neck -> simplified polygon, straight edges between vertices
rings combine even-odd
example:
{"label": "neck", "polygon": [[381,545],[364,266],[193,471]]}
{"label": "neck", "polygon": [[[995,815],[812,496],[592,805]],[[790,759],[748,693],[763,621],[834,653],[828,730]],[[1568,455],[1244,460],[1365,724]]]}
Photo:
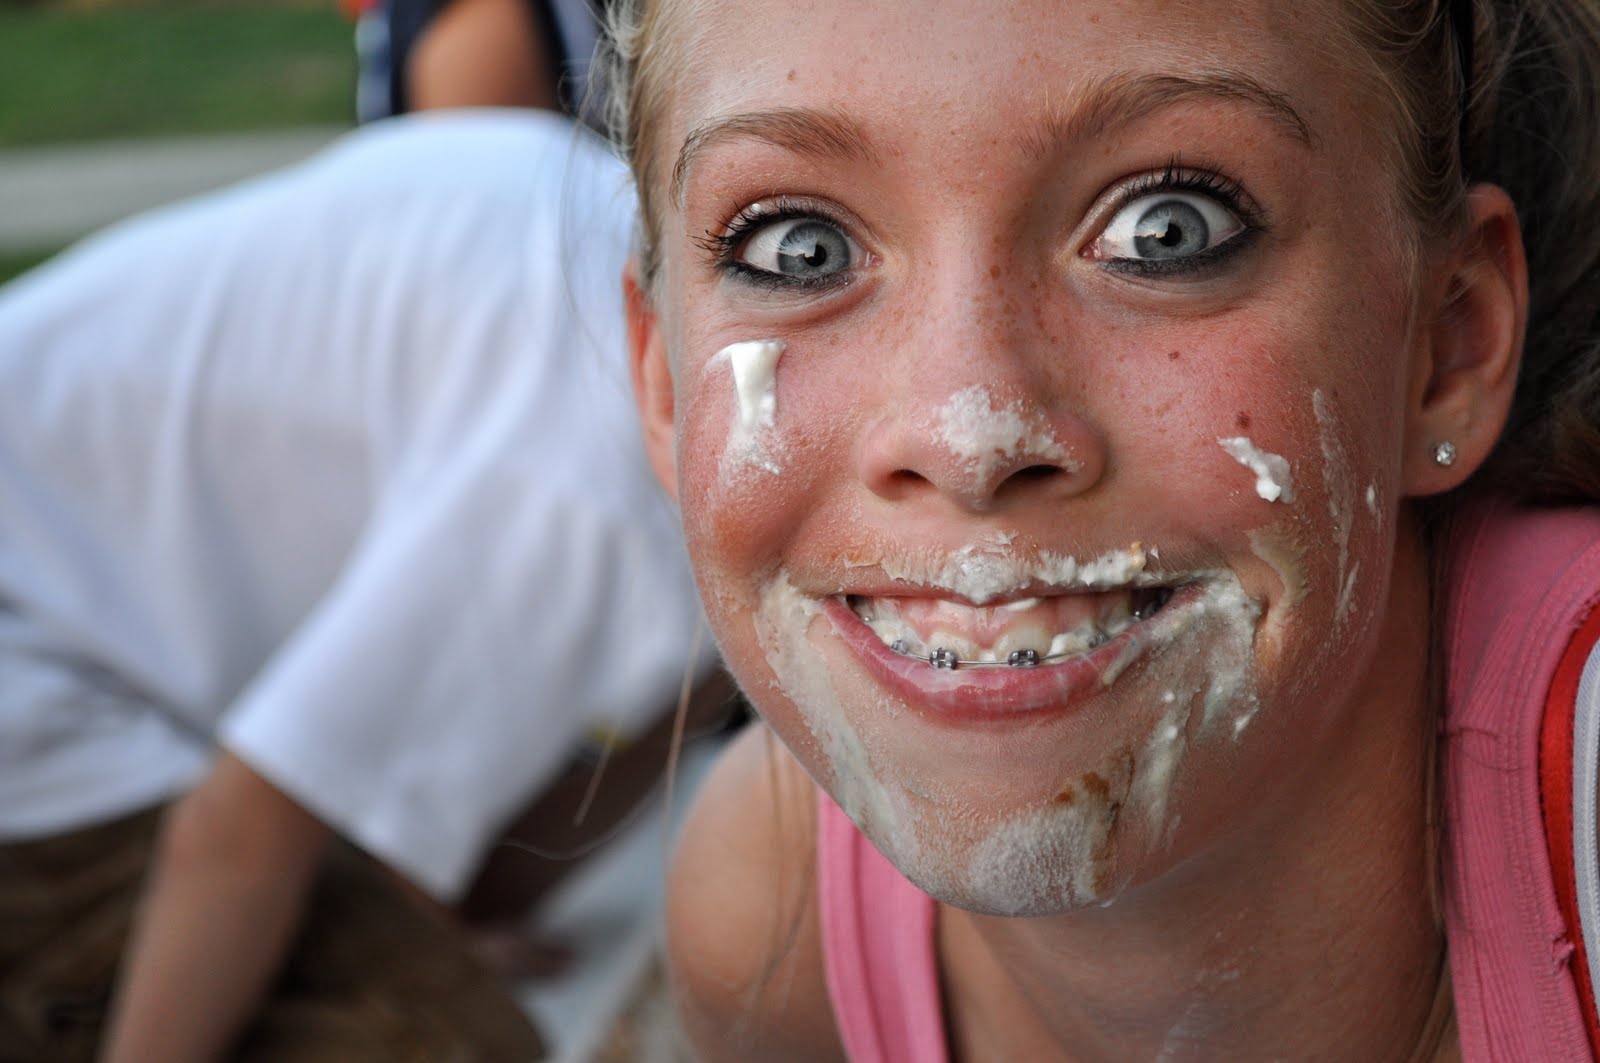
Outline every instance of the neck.
{"label": "neck", "polygon": [[1001,919],[942,909],[940,939],[956,1057],[1007,1058],[992,1049],[996,1038],[1016,1038],[1015,1057],[1071,1060],[1300,1058],[1314,1045],[1318,1058],[1407,1061],[1439,1032],[1439,999],[1449,1002],[1443,933],[1434,906],[1433,827],[1426,796],[1432,738],[1427,680],[1427,584],[1414,537],[1403,534],[1397,573],[1371,678],[1353,696],[1329,744],[1259,803],[1260,812],[1157,877],[1136,884],[1110,905],[1043,919]]}

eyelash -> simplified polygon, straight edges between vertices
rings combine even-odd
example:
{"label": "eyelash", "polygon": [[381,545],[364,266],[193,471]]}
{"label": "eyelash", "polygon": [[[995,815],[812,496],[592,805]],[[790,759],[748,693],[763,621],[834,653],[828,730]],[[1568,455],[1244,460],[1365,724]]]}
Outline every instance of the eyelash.
{"label": "eyelash", "polygon": [[740,209],[726,224],[722,233],[708,231],[694,241],[711,257],[713,267],[720,272],[734,276],[744,283],[769,290],[823,290],[849,283],[849,274],[836,274],[815,278],[805,278],[770,273],[751,266],[739,260],[738,253],[750,235],[760,228],[787,220],[815,219],[827,222],[846,232],[847,225],[818,204],[779,196],[776,200],[762,201]]}
{"label": "eyelash", "polygon": [[[1211,249],[1177,260],[1108,259],[1099,263],[1102,269],[1156,279],[1204,272],[1242,249],[1267,229],[1261,212],[1246,196],[1241,182],[1211,169],[1184,166],[1177,157],[1171,158],[1161,172],[1140,175],[1122,189],[1109,217],[1142,197],[1168,192],[1188,192],[1209,196],[1240,218],[1241,231]],[[850,282],[848,274],[836,274],[812,279],[774,274],[748,265],[737,258],[743,243],[759,228],[784,221],[815,218],[845,229],[844,223],[818,204],[781,196],[773,201],[763,201],[739,209],[720,233],[709,230],[693,241],[709,255],[714,268],[749,285],[769,290],[822,290]]]}
{"label": "eyelash", "polygon": [[1115,205],[1107,214],[1108,219],[1140,198],[1170,192],[1187,192],[1205,195],[1213,199],[1237,216],[1242,226],[1238,233],[1212,248],[1184,258],[1168,260],[1106,259],[1097,263],[1103,268],[1114,272],[1158,279],[1202,272],[1214,267],[1246,246],[1268,229],[1261,211],[1246,196],[1241,182],[1214,170],[1184,166],[1179,158],[1173,156],[1160,173],[1151,172],[1137,177],[1120,191]]}

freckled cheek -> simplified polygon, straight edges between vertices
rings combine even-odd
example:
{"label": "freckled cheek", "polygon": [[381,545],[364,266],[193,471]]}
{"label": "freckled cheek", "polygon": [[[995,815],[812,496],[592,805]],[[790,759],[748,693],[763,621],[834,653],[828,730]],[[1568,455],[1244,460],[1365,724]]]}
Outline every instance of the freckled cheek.
{"label": "freckled cheek", "polygon": [[737,402],[727,372],[713,365],[680,400],[677,455],[680,503],[688,545],[697,566],[732,576],[738,573],[765,578],[782,559],[784,550],[819,502],[817,484],[827,448],[819,439],[829,436],[826,410],[808,410],[780,371],[775,421],[762,437],[773,456],[772,469],[745,458],[736,432]]}
{"label": "freckled cheek", "polygon": [[[748,478],[726,477],[718,457],[722,449],[716,445],[680,459],[680,501],[686,538],[696,566],[724,574],[757,568],[769,550],[767,543],[781,519],[782,501],[773,493],[754,489]],[[687,434],[683,437],[692,444],[693,436]]]}
{"label": "freckled cheek", "polygon": [[[1108,441],[1110,462],[1125,502],[1142,513],[1142,519],[1157,526],[1170,519],[1176,532],[1200,522],[1239,545],[1246,530],[1261,525],[1303,519],[1302,486],[1316,488],[1318,447],[1309,407],[1310,387],[1299,381],[1279,381],[1264,386],[1205,375],[1180,379],[1164,375],[1157,366],[1153,380],[1124,385],[1123,414],[1112,407],[1095,415]],[[1252,448],[1287,460],[1290,472],[1283,485],[1297,494],[1296,502],[1270,501],[1259,495],[1257,471],[1230,454],[1221,439],[1247,439]],[[1302,395],[1304,409],[1296,409],[1282,397],[1292,389]],[[1166,352],[1159,352],[1160,363],[1167,365]]]}

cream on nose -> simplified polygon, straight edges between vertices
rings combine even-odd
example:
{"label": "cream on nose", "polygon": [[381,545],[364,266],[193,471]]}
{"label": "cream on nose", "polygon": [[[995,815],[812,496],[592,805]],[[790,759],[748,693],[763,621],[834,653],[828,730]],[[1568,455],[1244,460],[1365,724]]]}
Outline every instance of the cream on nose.
{"label": "cream on nose", "polygon": [[1104,445],[1096,431],[1080,417],[1050,412],[1037,403],[978,384],[958,389],[932,408],[903,413],[890,412],[870,426],[862,437],[859,454],[860,476],[871,491],[886,500],[903,501],[932,493],[968,510],[983,512],[1001,508],[1015,500],[1074,496],[1085,492],[1101,478],[1105,463]]}

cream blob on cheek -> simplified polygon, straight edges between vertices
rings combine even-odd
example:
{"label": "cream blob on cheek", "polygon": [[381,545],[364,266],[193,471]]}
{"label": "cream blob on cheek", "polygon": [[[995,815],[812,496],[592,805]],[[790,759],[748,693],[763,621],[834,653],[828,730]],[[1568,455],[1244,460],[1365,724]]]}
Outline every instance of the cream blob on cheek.
{"label": "cream blob on cheek", "polygon": [[753,433],[773,427],[776,413],[775,377],[778,360],[786,347],[780,340],[755,340],[732,344],[720,351],[718,356],[728,358],[737,395],[740,426],[744,432]]}
{"label": "cream blob on cheek", "polygon": [[781,472],[781,446],[775,434],[777,409],[776,372],[779,359],[785,349],[785,343],[774,338],[736,342],[719,350],[708,363],[708,367],[727,362],[736,400],[736,415],[721,462],[722,477],[726,479],[743,469],[754,468],[773,474]]}
{"label": "cream blob on cheek", "polygon": [[985,386],[973,385],[954,393],[934,413],[936,437],[950,454],[968,468],[975,489],[992,481],[996,471],[1007,466],[1020,455],[1056,462],[1069,472],[1076,472],[1082,467],[1038,419],[1026,415],[1019,404],[998,406]]}
{"label": "cream blob on cheek", "polygon": [[1248,437],[1239,436],[1218,438],[1217,442],[1232,457],[1256,475],[1255,489],[1258,496],[1267,501],[1280,501],[1286,504],[1294,502],[1295,496],[1293,488],[1290,464],[1284,457],[1257,448]]}

